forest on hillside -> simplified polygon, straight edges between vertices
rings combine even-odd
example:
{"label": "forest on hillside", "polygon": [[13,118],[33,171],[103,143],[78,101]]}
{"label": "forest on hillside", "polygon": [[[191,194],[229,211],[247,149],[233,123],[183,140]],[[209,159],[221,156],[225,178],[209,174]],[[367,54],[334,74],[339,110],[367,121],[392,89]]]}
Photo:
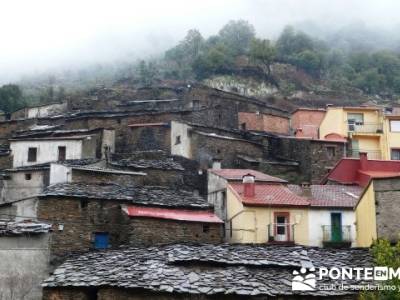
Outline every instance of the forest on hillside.
{"label": "forest on hillside", "polygon": [[[61,70],[57,72],[41,74],[35,77],[27,77],[18,82],[0,87],[0,110],[11,112],[26,105],[62,101],[68,94],[87,89],[114,85],[121,81],[130,81],[134,86],[152,85],[163,80],[203,81],[218,75],[245,75],[259,81],[265,82],[274,87],[284,96],[308,88],[312,93],[315,88],[345,93],[356,90],[364,95],[383,100],[397,101],[400,94],[400,41],[385,32],[368,31],[364,27],[346,28],[328,35],[313,35],[293,26],[286,26],[276,39],[268,39],[258,36],[253,25],[244,20],[232,20],[225,25],[214,35],[205,38],[198,29],[190,29],[184,38],[176,45],[155,57],[144,59],[135,59],[108,64],[82,67],[78,70]],[[301,74],[295,82],[291,77],[294,72]],[[306,86],[302,81],[312,82]]]}

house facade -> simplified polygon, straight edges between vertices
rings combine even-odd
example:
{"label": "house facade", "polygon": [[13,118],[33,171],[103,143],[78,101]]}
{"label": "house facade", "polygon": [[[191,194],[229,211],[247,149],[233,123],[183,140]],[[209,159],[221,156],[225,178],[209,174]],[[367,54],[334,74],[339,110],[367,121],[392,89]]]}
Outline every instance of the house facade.
{"label": "house facade", "polygon": [[299,138],[304,138],[319,139],[319,128],[322,121],[326,113],[326,109],[298,108],[291,115],[291,121],[290,125],[291,129],[291,133],[295,136]]}

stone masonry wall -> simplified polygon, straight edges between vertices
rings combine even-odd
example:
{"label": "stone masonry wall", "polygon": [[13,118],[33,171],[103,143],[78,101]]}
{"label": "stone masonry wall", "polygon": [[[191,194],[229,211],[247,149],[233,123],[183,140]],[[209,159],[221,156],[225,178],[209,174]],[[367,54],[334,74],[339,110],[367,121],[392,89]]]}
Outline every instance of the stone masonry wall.
{"label": "stone masonry wall", "polygon": [[[63,287],[61,288],[45,288],[43,292],[43,300],[91,300],[95,299],[100,300],[148,300],[146,299],[158,300],[220,300],[248,299],[263,300],[268,299],[264,296],[247,296],[227,295],[215,295],[170,293],[157,293],[135,289],[130,289],[106,287],[95,289],[69,288]],[[330,300],[338,299],[345,300],[353,300],[358,299],[358,295],[342,295],[344,296],[327,297],[319,298],[315,297],[315,300],[319,299]],[[295,296],[287,296],[271,297],[271,299],[288,300],[305,300],[311,298],[308,296],[303,296],[297,295]]]}
{"label": "stone masonry wall", "polygon": [[110,236],[110,247],[113,248],[125,243],[127,239],[127,225],[126,220],[122,218],[121,208],[117,201],[98,200],[73,198],[51,197],[46,198],[40,198],[37,211],[38,219],[51,220],[54,225],[62,224],[64,226],[63,230],[56,230],[52,232],[50,248],[52,261],[56,261],[63,258],[68,255],[75,253],[85,252],[93,248],[93,232],[108,232]]}
{"label": "stone masonry wall", "polygon": [[262,145],[239,139],[223,138],[217,137],[210,135],[204,135],[193,131],[191,135],[191,139],[192,159],[197,160],[202,168],[206,169],[212,166],[213,158],[222,159],[221,164],[223,168],[234,168],[238,166],[237,155],[244,155],[255,158],[261,158],[264,153],[264,149]]}
{"label": "stone masonry wall", "polygon": [[171,148],[170,144],[171,142],[170,133],[170,129],[168,124],[164,125],[158,126],[152,126],[130,127],[127,131],[126,141],[126,145],[125,149],[129,152],[134,151],[159,150],[162,150],[169,153]]}
{"label": "stone masonry wall", "polygon": [[222,224],[190,222],[149,218],[131,218],[129,230],[129,244],[136,246],[143,245],[147,246],[159,243],[171,243],[190,242],[213,243],[222,243]]}
{"label": "stone masonry wall", "polygon": [[147,176],[141,175],[117,174],[97,172],[73,169],[72,172],[72,182],[82,182],[90,184],[91,183],[114,183],[122,185],[135,185],[133,184],[143,185]]}
{"label": "stone masonry wall", "polygon": [[373,183],[375,194],[376,210],[376,214],[377,230],[378,238],[384,238],[388,239],[393,242],[396,242],[400,240],[400,225],[399,221],[400,209],[400,179],[396,178],[389,179],[374,179]]}

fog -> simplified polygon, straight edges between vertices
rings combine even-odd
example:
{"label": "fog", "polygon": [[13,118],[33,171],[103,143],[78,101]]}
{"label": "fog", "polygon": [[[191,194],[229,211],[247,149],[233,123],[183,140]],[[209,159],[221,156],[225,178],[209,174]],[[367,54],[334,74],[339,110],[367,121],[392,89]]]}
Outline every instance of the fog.
{"label": "fog", "polygon": [[328,32],[356,24],[375,30],[383,30],[389,32],[399,32],[398,13],[400,9],[400,1],[394,0],[236,0],[171,0],[167,1],[163,0],[115,0],[111,1],[93,0],[14,0],[1,2],[0,35],[0,83],[16,80],[22,75],[64,68],[74,68],[96,63],[107,63],[119,60],[131,60],[157,55],[183,38],[188,29],[198,28],[205,37],[217,33],[220,28],[231,19],[245,19],[254,25],[259,36],[272,39],[276,38],[285,25],[292,24],[313,34],[322,36]]}

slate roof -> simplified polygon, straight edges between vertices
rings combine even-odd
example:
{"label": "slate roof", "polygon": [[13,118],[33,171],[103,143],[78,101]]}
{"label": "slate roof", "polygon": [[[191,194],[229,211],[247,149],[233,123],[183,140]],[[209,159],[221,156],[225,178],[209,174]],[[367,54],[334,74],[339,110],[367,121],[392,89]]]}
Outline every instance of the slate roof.
{"label": "slate roof", "polygon": [[105,200],[115,200],[126,201],[133,204],[138,204],[147,206],[166,207],[177,207],[197,209],[208,209],[212,207],[206,200],[201,197],[196,195],[191,192],[183,190],[177,190],[159,186],[123,186],[116,184],[96,184],[74,183],[61,183],[53,185],[47,187],[40,196],[41,197],[53,196],[77,198],[83,198]]}
{"label": "slate roof", "polygon": [[[84,287],[107,286],[122,288],[137,288],[157,293],[161,292],[191,295],[195,294],[212,295],[216,296],[229,294],[233,295],[286,296],[296,294],[318,296],[337,296],[354,293],[350,291],[317,289],[313,291],[306,291],[300,292],[291,290],[292,271],[304,267],[361,267],[372,266],[372,260],[367,249],[330,249],[318,248],[253,245],[230,245],[226,244],[218,245],[201,244],[199,245],[175,244],[156,247],[144,247],[92,252],[68,260],[56,269],[50,277],[42,283],[43,287]],[[361,284],[361,282],[324,279],[318,281],[318,284]]]}
{"label": "slate roof", "polygon": [[15,222],[13,221],[0,221],[0,236],[14,236],[28,234],[37,234],[46,233],[50,231],[52,226],[50,224],[38,222],[28,221]]}
{"label": "slate roof", "polygon": [[233,190],[239,197],[241,202],[246,205],[255,206],[309,206],[309,202],[307,198],[298,195],[290,190],[286,185],[280,184],[255,183],[255,197],[244,197],[244,184],[238,182],[234,182],[229,184]]}
{"label": "slate roof", "polygon": [[256,181],[275,182],[286,183],[287,181],[279,178],[277,177],[271,176],[255,170],[249,169],[209,169],[209,173],[210,172],[217,175],[222,177],[228,180],[242,180],[243,176],[250,174],[254,176]]}
{"label": "slate roof", "polygon": [[11,172],[26,171],[47,170],[50,168],[51,163],[58,163],[67,166],[85,166],[94,164],[100,161],[99,159],[92,158],[88,158],[86,159],[75,159],[60,161],[49,162],[24,166],[15,167],[15,168],[6,169],[6,171]]}
{"label": "slate roof", "polygon": [[2,156],[9,155],[11,151],[9,147],[9,145],[0,145],[0,156]]}
{"label": "slate roof", "polygon": [[[363,193],[363,188],[359,186],[353,185],[310,185],[311,198],[309,196],[310,206],[315,207],[330,207],[353,208],[357,204],[359,197]],[[304,192],[301,187],[297,185],[288,185],[288,188],[293,192],[300,195]]]}
{"label": "slate roof", "polygon": [[138,169],[150,169],[171,170],[184,170],[184,169],[181,164],[173,160],[172,158],[156,160],[154,159],[134,159],[128,158],[126,159],[122,159],[117,161],[113,161],[109,163],[111,166]]}

